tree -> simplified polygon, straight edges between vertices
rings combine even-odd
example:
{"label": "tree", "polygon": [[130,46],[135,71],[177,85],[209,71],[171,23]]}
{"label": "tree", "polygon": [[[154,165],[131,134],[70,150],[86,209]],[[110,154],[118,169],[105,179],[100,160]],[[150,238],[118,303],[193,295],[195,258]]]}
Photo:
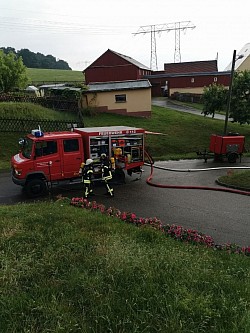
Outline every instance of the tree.
{"label": "tree", "polygon": [[22,57],[23,62],[27,68],[39,68],[40,64],[38,61],[37,57],[35,53],[30,51],[29,49],[22,49],[16,52],[19,57]]}
{"label": "tree", "polygon": [[[235,72],[233,80],[232,91],[230,106],[230,112],[229,116],[234,120],[232,121],[242,124],[246,123],[250,125],[250,71],[245,70],[241,72]],[[227,103],[227,99],[229,95],[228,89],[227,89],[222,85],[213,84],[208,87],[205,87],[203,92],[203,104],[204,102],[203,111],[204,115],[212,114],[214,116],[215,111],[222,111],[226,109]]]}
{"label": "tree", "polygon": [[239,122],[237,123],[243,124],[245,123],[250,124],[250,71],[244,70],[246,71],[239,72],[235,72],[233,82],[231,103],[230,114],[229,116],[233,118],[234,122]]}
{"label": "tree", "polygon": [[56,60],[55,56],[49,55],[45,56],[44,54],[38,52],[36,53],[33,52],[28,49],[23,49],[16,51],[14,48],[10,47],[4,48],[6,47],[0,47],[1,51],[2,49],[5,54],[12,52],[18,56],[18,57],[22,57],[23,64],[28,68],[34,68],[55,69],[60,69],[71,70],[71,69],[66,61],[62,60]]}
{"label": "tree", "polygon": [[17,50],[17,55],[22,57],[24,63],[26,67],[31,68],[53,69],[62,69],[71,70],[71,69],[66,61],[60,60],[57,61],[55,57],[51,55],[45,55],[41,53],[35,53],[31,51],[28,49],[22,49],[18,51]]}
{"label": "tree", "polygon": [[12,52],[5,54],[3,50],[0,50],[0,92],[8,92],[15,89],[16,88],[24,88],[28,81],[28,79],[26,73],[26,68],[23,64],[22,58],[17,56]]}
{"label": "tree", "polygon": [[56,62],[56,58],[55,57],[51,55],[46,55],[48,56],[44,56],[41,64],[41,68],[48,69],[53,69],[55,65]]}
{"label": "tree", "polygon": [[6,47],[5,49],[5,47],[1,47],[1,51],[2,49],[4,53],[7,54],[11,52],[14,52],[12,53],[16,54],[15,48],[10,47]]}
{"label": "tree", "polygon": [[227,89],[222,85],[216,84],[212,84],[207,87],[204,88],[203,95],[203,109],[202,114],[203,112],[205,116],[210,114],[214,117],[215,112],[217,111],[219,112],[225,110],[227,97]]}
{"label": "tree", "polygon": [[69,70],[71,69],[68,64],[68,63],[63,60],[57,60],[55,67],[57,69]]}

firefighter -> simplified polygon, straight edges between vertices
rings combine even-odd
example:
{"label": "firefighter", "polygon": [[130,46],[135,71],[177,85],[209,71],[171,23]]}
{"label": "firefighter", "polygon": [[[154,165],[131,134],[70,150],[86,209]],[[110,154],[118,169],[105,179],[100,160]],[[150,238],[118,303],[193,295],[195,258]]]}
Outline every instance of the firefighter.
{"label": "firefighter", "polygon": [[89,195],[93,194],[92,182],[93,170],[93,161],[92,159],[88,159],[87,158],[86,163],[82,163],[79,172],[79,174],[82,175],[82,178],[84,186],[84,198],[88,198]]}
{"label": "firefighter", "polygon": [[107,194],[109,194],[112,198],[114,195],[114,191],[110,184],[111,179],[112,181],[111,163],[106,154],[102,152],[100,160],[101,162],[102,179],[104,182],[107,190]]}

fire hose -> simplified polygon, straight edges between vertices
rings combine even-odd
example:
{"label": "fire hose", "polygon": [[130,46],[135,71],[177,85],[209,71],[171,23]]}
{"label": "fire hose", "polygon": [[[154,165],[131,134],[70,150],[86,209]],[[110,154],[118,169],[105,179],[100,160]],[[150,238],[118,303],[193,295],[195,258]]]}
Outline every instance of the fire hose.
{"label": "fire hose", "polygon": [[149,176],[146,180],[146,183],[151,186],[156,187],[162,188],[179,189],[189,189],[204,190],[217,191],[226,192],[244,195],[250,196],[250,191],[248,191],[237,189],[222,187],[197,186],[183,185],[176,185],[162,184],[156,183],[152,181],[154,169],[159,169],[167,171],[178,172],[193,172],[210,171],[214,170],[231,169],[250,169],[250,167],[218,167],[214,168],[192,169],[180,169],[168,168],[157,166],[154,165],[154,161],[150,155],[148,154],[150,153],[145,152],[149,160],[149,163],[144,164],[151,167],[151,172]]}

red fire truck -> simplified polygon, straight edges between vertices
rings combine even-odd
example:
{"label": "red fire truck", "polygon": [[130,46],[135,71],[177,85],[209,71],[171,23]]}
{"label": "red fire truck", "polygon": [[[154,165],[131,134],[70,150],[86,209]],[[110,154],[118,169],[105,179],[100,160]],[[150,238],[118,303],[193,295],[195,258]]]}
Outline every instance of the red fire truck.
{"label": "red fire truck", "polygon": [[29,197],[36,197],[44,194],[49,187],[60,182],[75,183],[81,181],[79,174],[80,164],[90,157],[94,162],[94,180],[99,181],[101,178],[100,157],[103,152],[112,159],[114,171],[114,175],[125,176],[124,171],[126,169],[129,174],[141,172],[141,167],[144,163],[144,138],[145,130],[140,128],[121,126],[111,126],[107,127],[75,128],[70,131],[58,132],[47,132],[43,133],[40,129],[34,130],[23,139],[20,139],[21,151],[11,158],[12,173],[12,179],[15,184],[22,186]]}

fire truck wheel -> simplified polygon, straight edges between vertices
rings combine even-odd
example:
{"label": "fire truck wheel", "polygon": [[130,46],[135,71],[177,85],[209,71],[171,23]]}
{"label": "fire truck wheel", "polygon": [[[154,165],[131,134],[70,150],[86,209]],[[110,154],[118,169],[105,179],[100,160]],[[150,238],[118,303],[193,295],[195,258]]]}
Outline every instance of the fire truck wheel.
{"label": "fire truck wheel", "polygon": [[238,154],[236,153],[230,153],[228,156],[228,162],[231,163],[235,163],[238,157]]}
{"label": "fire truck wheel", "polygon": [[125,184],[126,180],[125,182],[125,174],[123,170],[118,168],[117,168],[114,173],[113,181],[114,180],[116,182],[123,184]]}
{"label": "fire truck wheel", "polygon": [[27,196],[31,198],[38,197],[44,195],[46,192],[47,187],[46,186],[45,182],[41,179],[33,179],[29,181],[28,181],[25,186],[24,189]]}

